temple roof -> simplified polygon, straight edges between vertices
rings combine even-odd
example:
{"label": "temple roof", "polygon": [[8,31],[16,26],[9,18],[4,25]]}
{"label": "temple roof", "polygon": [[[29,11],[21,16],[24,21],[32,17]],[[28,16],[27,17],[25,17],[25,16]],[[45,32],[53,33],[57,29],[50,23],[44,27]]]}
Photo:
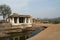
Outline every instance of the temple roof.
{"label": "temple roof", "polygon": [[22,15],[15,13],[13,13],[13,14],[9,16],[9,18],[16,17],[32,17],[29,15]]}

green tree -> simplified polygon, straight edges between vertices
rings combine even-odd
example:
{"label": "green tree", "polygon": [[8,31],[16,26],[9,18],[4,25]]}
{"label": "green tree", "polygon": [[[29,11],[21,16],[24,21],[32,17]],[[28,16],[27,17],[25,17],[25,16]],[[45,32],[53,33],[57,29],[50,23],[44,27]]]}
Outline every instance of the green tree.
{"label": "green tree", "polygon": [[3,15],[3,20],[7,20],[6,19],[11,13],[11,8],[7,5],[0,5],[0,14]]}

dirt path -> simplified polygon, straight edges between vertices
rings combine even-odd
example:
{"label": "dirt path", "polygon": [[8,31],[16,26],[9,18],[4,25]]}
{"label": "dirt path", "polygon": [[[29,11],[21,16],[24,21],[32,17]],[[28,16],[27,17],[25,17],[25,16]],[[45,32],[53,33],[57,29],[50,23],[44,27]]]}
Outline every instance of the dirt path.
{"label": "dirt path", "polygon": [[60,40],[60,24],[51,24],[47,26],[49,26],[49,27],[43,31],[32,37],[26,40]]}

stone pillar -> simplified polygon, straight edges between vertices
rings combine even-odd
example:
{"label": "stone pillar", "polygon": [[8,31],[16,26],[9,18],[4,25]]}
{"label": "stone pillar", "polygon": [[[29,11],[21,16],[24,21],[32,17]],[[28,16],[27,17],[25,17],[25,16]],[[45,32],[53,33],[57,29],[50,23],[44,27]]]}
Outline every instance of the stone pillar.
{"label": "stone pillar", "polygon": [[11,22],[14,23],[14,18],[12,18]]}
{"label": "stone pillar", "polygon": [[17,23],[19,24],[19,16],[17,19]]}
{"label": "stone pillar", "polygon": [[28,19],[28,23],[31,23],[31,21],[29,17]]}
{"label": "stone pillar", "polygon": [[25,23],[28,23],[26,22],[27,18],[25,18]]}

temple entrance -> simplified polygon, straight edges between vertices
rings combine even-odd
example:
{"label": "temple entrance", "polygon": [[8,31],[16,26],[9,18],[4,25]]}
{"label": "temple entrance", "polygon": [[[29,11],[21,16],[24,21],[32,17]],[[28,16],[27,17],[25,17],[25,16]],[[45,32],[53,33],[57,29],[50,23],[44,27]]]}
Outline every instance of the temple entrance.
{"label": "temple entrance", "polygon": [[19,23],[24,23],[25,18],[21,17],[19,17]]}

